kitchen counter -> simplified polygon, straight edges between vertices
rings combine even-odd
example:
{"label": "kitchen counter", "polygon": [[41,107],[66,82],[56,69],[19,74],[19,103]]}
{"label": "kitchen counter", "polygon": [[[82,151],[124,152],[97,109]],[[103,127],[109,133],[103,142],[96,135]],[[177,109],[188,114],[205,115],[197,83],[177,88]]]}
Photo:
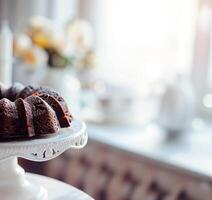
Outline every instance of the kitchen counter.
{"label": "kitchen counter", "polygon": [[151,123],[147,125],[139,127],[140,126],[122,126],[102,125],[88,124],[88,128],[89,138],[93,140],[108,144],[120,149],[134,153],[138,155],[147,157],[154,160],[161,161],[161,162],[189,170],[197,174],[200,174],[212,178],[212,127],[210,124],[199,119],[195,119],[192,124],[191,128],[185,132],[181,133],[174,137],[168,137],[166,133],[155,123]]}

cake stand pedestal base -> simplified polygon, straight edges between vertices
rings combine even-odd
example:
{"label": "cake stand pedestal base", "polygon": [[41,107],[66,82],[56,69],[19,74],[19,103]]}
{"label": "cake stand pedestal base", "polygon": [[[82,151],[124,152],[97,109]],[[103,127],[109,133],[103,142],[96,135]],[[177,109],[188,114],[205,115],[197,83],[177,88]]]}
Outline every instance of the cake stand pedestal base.
{"label": "cake stand pedestal base", "polygon": [[42,186],[40,186],[40,183],[32,180],[27,179],[24,169],[19,166],[17,162],[17,157],[25,158],[26,159],[39,162],[43,161],[47,161],[54,158],[58,156],[66,150],[70,148],[78,149],[82,148],[86,145],[88,137],[86,131],[86,127],[84,123],[79,121],[73,121],[70,127],[62,130],[61,132],[51,137],[37,139],[18,141],[4,142],[0,142],[0,200],[48,200],[48,193],[46,189]]}
{"label": "cake stand pedestal base", "polygon": [[40,187],[39,183],[33,182],[29,182],[26,177],[24,169],[19,166],[17,162],[17,157],[13,157],[5,160],[0,161],[0,189],[1,199],[4,200],[24,200],[22,199],[31,200],[47,200],[48,198],[48,194],[45,188],[41,186]]}

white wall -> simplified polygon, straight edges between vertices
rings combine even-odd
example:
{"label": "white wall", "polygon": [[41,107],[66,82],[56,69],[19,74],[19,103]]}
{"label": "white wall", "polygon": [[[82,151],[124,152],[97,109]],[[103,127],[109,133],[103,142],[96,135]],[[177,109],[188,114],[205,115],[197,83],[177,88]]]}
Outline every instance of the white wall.
{"label": "white wall", "polygon": [[0,22],[4,19],[8,20],[12,29],[15,30],[20,30],[24,25],[29,18],[30,16],[37,15],[47,16],[61,22],[68,19],[70,17],[76,15],[77,6],[76,5],[76,0],[0,0]]}

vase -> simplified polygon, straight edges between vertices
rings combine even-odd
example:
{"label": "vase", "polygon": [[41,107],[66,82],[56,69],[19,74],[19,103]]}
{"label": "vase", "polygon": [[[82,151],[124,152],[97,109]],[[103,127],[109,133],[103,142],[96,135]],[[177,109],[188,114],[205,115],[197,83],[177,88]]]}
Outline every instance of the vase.
{"label": "vase", "polygon": [[37,67],[33,68],[30,66],[21,62],[15,62],[13,68],[13,83],[15,82],[19,82],[25,85],[37,85],[42,81],[45,76],[46,78],[47,68],[48,67]]}
{"label": "vase", "polygon": [[41,83],[42,86],[48,87],[58,92],[65,100],[69,108],[74,117],[75,115],[79,116],[80,104],[79,105],[80,89],[80,83],[72,71],[68,69],[64,69],[52,68],[49,67],[45,77],[44,78]]}
{"label": "vase", "polygon": [[191,82],[188,78],[179,76],[175,82],[169,85],[168,86],[161,100],[159,116],[158,123],[164,128],[171,134],[177,134],[184,131],[189,128],[191,127],[191,123],[195,115],[195,97],[194,90],[193,86]]}

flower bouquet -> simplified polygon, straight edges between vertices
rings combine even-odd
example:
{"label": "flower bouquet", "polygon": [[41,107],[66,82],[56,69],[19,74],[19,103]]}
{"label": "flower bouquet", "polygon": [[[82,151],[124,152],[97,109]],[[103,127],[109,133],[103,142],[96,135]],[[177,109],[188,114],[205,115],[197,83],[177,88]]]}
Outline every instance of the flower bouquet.
{"label": "flower bouquet", "polygon": [[[72,19],[62,26],[57,25],[53,20],[39,16],[30,18],[23,32],[16,34],[14,40],[14,54],[17,66],[15,75],[19,74],[18,71],[21,71],[21,67],[28,73],[27,78],[29,74],[36,74],[39,70],[39,78],[36,78],[37,81],[41,78],[41,74],[47,74],[42,78],[47,80],[47,76],[51,74],[50,70],[51,71],[62,72],[66,73],[70,71],[75,71],[79,75],[84,71],[91,70],[95,68],[96,64],[96,57],[94,52],[93,43],[93,31],[89,23],[86,21],[78,19]],[[23,79],[26,77],[22,77]]]}

